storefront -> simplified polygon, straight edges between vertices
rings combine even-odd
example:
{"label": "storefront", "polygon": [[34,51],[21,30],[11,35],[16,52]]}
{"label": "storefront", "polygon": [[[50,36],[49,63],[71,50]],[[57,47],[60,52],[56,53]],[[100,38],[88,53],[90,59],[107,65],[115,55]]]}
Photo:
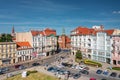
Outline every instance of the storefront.
{"label": "storefront", "polygon": [[11,63],[11,59],[2,59],[2,63],[3,65],[6,64],[10,64]]}

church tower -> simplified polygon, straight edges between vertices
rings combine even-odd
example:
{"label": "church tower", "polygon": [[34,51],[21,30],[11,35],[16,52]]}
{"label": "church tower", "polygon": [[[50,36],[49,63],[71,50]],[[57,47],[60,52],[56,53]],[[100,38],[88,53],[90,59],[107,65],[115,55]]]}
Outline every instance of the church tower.
{"label": "church tower", "polygon": [[15,37],[15,35],[14,24],[12,29],[11,36],[14,37]]}

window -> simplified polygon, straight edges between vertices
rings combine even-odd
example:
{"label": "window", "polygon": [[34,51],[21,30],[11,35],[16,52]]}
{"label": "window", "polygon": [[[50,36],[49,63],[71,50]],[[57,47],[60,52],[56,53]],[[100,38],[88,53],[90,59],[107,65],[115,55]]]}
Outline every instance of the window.
{"label": "window", "polygon": [[8,54],[6,54],[6,58],[8,58]]}
{"label": "window", "polygon": [[110,53],[107,52],[106,55],[108,57],[110,57]]}
{"label": "window", "polygon": [[10,53],[11,51],[11,44],[9,47]]}
{"label": "window", "polygon": [[119,66],[120,65],[120,61],[118,61]]}
{"label": "window", "polygon": [[103,56],[106,54],[103,52],[99,52],[98,55]]}
{"label": "window", "polygon": [[93,54],[96,55],[97,54],[96,51],[93,51]]}

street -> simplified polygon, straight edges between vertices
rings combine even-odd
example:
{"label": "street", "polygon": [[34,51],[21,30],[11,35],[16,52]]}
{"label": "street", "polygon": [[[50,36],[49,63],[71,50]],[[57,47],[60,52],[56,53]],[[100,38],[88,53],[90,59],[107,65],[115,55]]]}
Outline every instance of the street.
{"label": "street", "polygon": [[[23,63],[22,66],[23,64],[26,68],[30,69],[33,68],[37,70],[41,69],[39,68],[41,67],[45,67],[46,63],[47,64],[51,66],[55,66],[59,65],[58,59],[59,61],[60,57],[60,56],[65,57],[63,60],[60,61],[63,62],[67,60],[69,60],[70,57],[69,56],[67,53],[68,52],[62,52],[57,54],[56,54],[46,58],[32,61],[31,62]],[[96,70],[99,69],[94,67],[86,66],[89,67],[89,75],[81,74],[81,77],[77,80],[88,80],[92,77],[96,78],[98,80],[102,80],[100,79],[104,78],[108,80],[118,80],[120,79],[112,78],[109,76],[105,76],[101,74],[101,75],[96,74]],[[9,74],[7,73],[13,73],[11,74],[15,73],[13,74],[17,73],[16,74],[19,72],[20,74],[23,70],[16,69],[14,66],[10,66],[9,69],[9,71],[5,73]],[[67,70],[73,73],[77,73],[80,71],[78,70],[66,67],[65,67],[61,69],[66,70]],[[33,62],[34,64],[35,62],[40,63],[40,66],[32,66]],[[51,73],[45,70],[44,69],[45,68],[41,68],[43,72],[45,71],[46,73],[46,74],[50,75],[48,74],[50,73],[51,75]],[[69,80],[73,80],[72,76],[71,78],[70,76]],[[4,75],[0,75],[0,77],[2,76]],[[1,78],[0,80],[2,80]]]}

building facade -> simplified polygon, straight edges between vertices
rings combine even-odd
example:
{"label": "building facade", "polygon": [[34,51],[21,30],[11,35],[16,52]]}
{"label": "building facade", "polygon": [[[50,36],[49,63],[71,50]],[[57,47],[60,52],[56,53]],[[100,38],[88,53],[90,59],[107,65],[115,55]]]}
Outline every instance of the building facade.
{"label": "building facade", "polygon": [[[112,35],[116,35],[120,34],[120,32],[119,34],[120,30],[111,29],[109,30],[104,30],[104,27],[102,26],[94,26],[93,28],[89,28],[83,27],[79,26],[81,27],[78,27],[75,29],[71,31],[71,53],[74,54],[75,54],[77,50],[81,50],[83,57],[92,59],[93,60],[104,62],[111,63],[112,65],[112,56],[111,52],[113,48],[112,49],[112,44],[113,42],[111,37]],[[117,34],[116,32],[117,30]]]}
{"label": "building facade", "polygon": [[33,59],[36,55],[33,54],[33,49],[29,43],[30,42],[16,42],[17,48],[16,58],[16,62],[28,61],[29,60]]}
{"label": "building facade", "polygon": [[113,35],[112,38],[113,42],[112,47],[113,47],[112,54],[112,64],[116,65],[120,67],[120,35]]}
{"label": "building facade", "polygon": [[14,42],[0,42],[0,65],[6,65],[10,64],[15,63],[16,53],[16,43]]}
{"label": "building facade", "polygon": [[16,41],[19,42],[24,41],[28,41],[33,48],[33,54],[36,54],[38,56],[47,56],[53,54],[50,52],[56,51],[57,47],[57,43],[56,30],[51,29],[47,28],[44,30],[39,31],[41,30],[32,30],[28,32],[16,33]]}
{"label": "building facade", "polygon": [[71,42],[69,37],[65,35],[62,35],[58,37],[58,42],[60,50],[61,49],[70,49],[71,47]]}
{"label": "building facade", "polygon": [[98,61],[110,63],[109,64],[111,63],[111,49],[112,51],[111,44],[112,44],[110,35],[109,35],[105,32],[97,32],[95,37],[94,35],[92,38],[93,40],[92,41],[92,45],[91,52],[92,50],[91,55],[91,59]]}

